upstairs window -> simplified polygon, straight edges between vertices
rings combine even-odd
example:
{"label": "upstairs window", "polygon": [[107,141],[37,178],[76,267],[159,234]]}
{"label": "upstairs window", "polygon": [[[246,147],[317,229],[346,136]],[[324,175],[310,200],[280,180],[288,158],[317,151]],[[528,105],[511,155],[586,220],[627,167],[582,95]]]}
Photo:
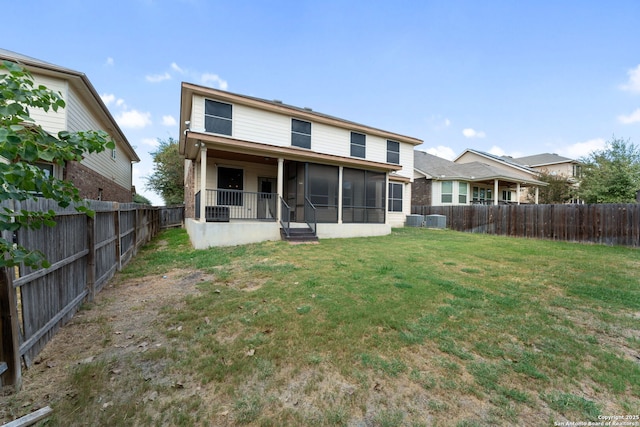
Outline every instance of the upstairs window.
{"label": "upstairs window", "polygon": [[366,135],[354,132],[351,132],[351,148],[350,155],[353,157],[366,158]]}
{"label": "upstairs window", "polygon": [[400,147],[398,142],[387,140],[387,162],[390,163],[396,164],[400,164]]}
{"label": "upstairs window", "polygon": [[230,104],[220,102],[211,100],[205,100],[205,131],[208,132],[232,136],[232,105]]}
{"label": "upstairs window", "polygon": [[291,145],[294,146],[309,149],[311,148],[311,123],[309,122],[296,119],[292,119],[291,126]]}
{"label": "upstairs window", "polygon": [[575,178],[581,178],[582,176],[582,174],[581,165],[575,164],[573,164],[572,169],[572,176]]}

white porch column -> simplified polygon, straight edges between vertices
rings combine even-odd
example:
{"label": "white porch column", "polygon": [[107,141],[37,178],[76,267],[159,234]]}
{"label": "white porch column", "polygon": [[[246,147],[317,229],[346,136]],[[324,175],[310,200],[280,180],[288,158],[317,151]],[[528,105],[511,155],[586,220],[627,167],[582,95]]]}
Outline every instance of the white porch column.
{"label": "white porch column", "polygon": [[339,166],[338,195],[338,224],[342,224],[342,220],[343,218],[342,214],[343,198],[343,166]]}
{"label": "white porch column", "polygon": [[277,205],[277,220],[279,224],[282,218],[282,206],[280,200],[283,199],[284,177],[284,158],[278,158],[277,185],[277,192],[278,196]]}
{"label": "white porch column", "polygon": [[200,151],[200,191],[201,195],[200,202],[200,222],[206,222],[205,212],[205,208],[207,203],[206,183],[207,169],[207,149],[204,144],[200,142],[201,146]]}
{"label": "white porch column", "polygon": [[520,205],[520,201],[521,187],[519,182],[518,181],[516,191],[516,195],[517,205]]}
{"label": "white porch column", "polygon": [[385,196],[383,201],[385,220],[385,224],[389,224],[388,206],[388,202],[389,194],[387,194],[389,190],[389,172],[385,173],[385,185],[384,192]]}
{"label": "white porch column", "polygon": [[539,204],[539,187],[536,186],[535,189],[535,204]]}
{"label": "white porch column", "polygon": [[495,179],[494,182],[494,205],[498,205],[498,199],[499,183],[498,179]]}

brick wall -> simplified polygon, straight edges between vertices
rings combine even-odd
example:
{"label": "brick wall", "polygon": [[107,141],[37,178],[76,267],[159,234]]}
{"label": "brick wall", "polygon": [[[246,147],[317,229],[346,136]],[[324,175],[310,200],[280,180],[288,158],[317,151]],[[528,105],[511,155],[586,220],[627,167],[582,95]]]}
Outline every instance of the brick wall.
{"label": "brick wall", "polygon": [[411,206],[430,206],[432,198],[432,180],[424,178],[416,178],[412,184],[412,195]]}
{"label": "brick wall", "polygon": [[124,188],[113,181],[105,177],[77,162],[68,162],[64,171],[64,180],[71,181],[78,189],[81,197],[87,199],[119,202],[126,203],[132,202],[132,193],[131,189]]}

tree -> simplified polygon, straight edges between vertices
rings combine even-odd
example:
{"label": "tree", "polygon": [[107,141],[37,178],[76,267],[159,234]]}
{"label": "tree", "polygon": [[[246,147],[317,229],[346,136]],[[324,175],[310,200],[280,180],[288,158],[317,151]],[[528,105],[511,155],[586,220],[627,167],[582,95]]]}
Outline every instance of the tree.
{"label": "tree", "polygon": [[133,197],[133,202],[136,203],[151,205],[152,204],[150,200],[147,198],[139,194],[135,194]]}
{"label": "tree", "polygon": [[[44,130],[29,116],[29,108],[37,108],[56,111],[66,106],[61,94],[52,91],[42,85],[36,86],[29,71],[10,61],[5,61],[0,64],[0,189],[0,203],[6,202],[0,210],[0,231],[15,232],[23,227],[34,229],[40,228],[44,225],[53,226],[55,214],[52,210],[45,212],[23,210],[17,211],[6,205],[8,200],[21,201],[42,197],[53,200],[62,208],[73,204],[78,211],[93,214],[80,197],[77,189],[69,182],[60,180],[48,175],[44,170],[35,165],[35,162],[45,162],[63,165],[68,161],[81,161],[84,154],[102,151],[106,148],[115,148],[115,144],[105,131],[59,132],[57,138]],[[21,263],[36,268],[49,265],[40,251],[33,251],[0,236],[0,250],[5,255],[0,258],[0,267],[16,266]]]}
{"label": "tree", "polygon": [[613,137],[603,150],[595,151],[581,161],[584,165],[582,169],[582,177],[579,190],[580,197],[587,203],[632,203],[636,201],[636,193],[640,188],[640,149],[628,140],[624,140]]}
{"label": "tree", "polygon": [[[553,175],[543,171],[537,179],[548,184],[549,185],[539,187],[538,194],[538,203],[543,204],[560,204],[569,202],[574,198],[572,192],[573,191],[571,182],[566,177],[559,175]],[[527,196],[530,201],[535,201],[535,192],[531,188]]]}
{"label": "tree", "polygon": [[154,171],[152,175],[146,177],[147,183],[145,187],[160,194],[166,205],[180,204],[184,204],[184,156],[180,155],[178,143],[179,142],[170,137],[166,140],[158,139],[159,145],[157,151],[151,153],[154,164]]}

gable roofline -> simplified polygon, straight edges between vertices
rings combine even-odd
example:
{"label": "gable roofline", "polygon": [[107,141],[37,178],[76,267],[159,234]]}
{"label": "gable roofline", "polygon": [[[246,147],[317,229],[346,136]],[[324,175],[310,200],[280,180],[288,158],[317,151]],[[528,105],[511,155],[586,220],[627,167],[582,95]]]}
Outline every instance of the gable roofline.
{"label": "gable roofline", "polygon": [[328,125],[380,137],[398,142],[408,143],[416,146],[424,143],[420,139],[383,130],[314,111],[308,108],[302,108],[286,104],[279,101],[268,100],[221,90],[182,81],[181,91],[180,122],[180,135],[184,135],[187,128],[185,123],[191,117],[191,109],[193,95],[198,95],[235,104],[247,106],[304,120]]}
{"label": "gable roofline", "polygon": [[[505,181],[518,182],[531,185],[546,186],[546,183],[518,174],[510,174],[509,171],[498,168],[476,161],[468,163],[455,163],[419,150],[414,150],[414,170],[428,178],[439,181],[446,180],[453,180],[471,182],[479,182],[497,179]],[[433,171],[428,173],[427,169],[432,166]]]}
{"label": "gable roofline", "polygon": [[500,156],[495,155],[485,152],[468,148],[459,155],[454,159],[454,163],[458,161],[465,154],[469,152],[491,160],[496,161],[505,165],[509,167],[521,170],[527,173],[538,175],[540,172],[530,167],[523,165]]}
{"label": "gable roofline", "polygon": [[140,159],[96,90],[86,75],[81,72],[53,64],[21,54],[0,48],[0,60],[6,60],[17,63],[23,66],[33,73],[35,68],[41,74],[66,79],[81,92],[88,93],[90,100],[96,103],[98,111],[103,114],[103,119],[108,123],[108,127],[124,144],[124,149],[128,154],[132,162],[139,162]]}

